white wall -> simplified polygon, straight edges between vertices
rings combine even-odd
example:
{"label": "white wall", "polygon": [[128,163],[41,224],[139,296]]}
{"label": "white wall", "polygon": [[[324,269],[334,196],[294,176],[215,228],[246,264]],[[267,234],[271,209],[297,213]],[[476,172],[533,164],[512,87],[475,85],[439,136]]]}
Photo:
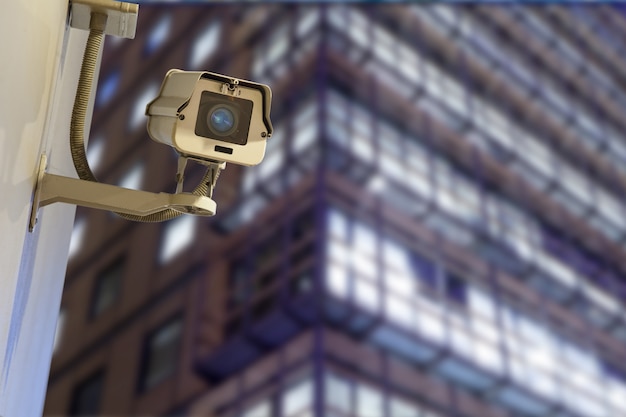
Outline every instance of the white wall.
{"label": "white wall", "polygon": [[28,232],[29,213],[36,168],[41,151],[45,151],[49,158],[49,171],[75,176],[69,153],[68,138],[70,115],[87,32],[66,28],[68,0],[11,0],[3,2],[0,14],[0,300],[0,417],[19,417],[40,416],[42,412],[52,352],[53,339],[59,308],[75,207],[58,203],[40,210],[38,226],[32,234]]}

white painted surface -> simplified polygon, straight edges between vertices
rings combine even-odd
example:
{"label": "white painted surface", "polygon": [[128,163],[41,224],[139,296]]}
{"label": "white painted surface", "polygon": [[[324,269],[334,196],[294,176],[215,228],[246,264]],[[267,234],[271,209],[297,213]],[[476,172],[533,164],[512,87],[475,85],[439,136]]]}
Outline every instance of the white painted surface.
{"label": "white painted surface", "polygon": [[75,207],[58,204],[40,210],[38,225],[34,233],[28,233],[29,213],[36,168],[41,151],[46,151],[49,157],[49,171],[74,176],[68,145],[69,120],[87,32],[66,28],[67,0],[12,0],[3,3],[0,15],[0,197],[0,417],[20,417],[41,416],[43,408],[56,323],[60,302]]}

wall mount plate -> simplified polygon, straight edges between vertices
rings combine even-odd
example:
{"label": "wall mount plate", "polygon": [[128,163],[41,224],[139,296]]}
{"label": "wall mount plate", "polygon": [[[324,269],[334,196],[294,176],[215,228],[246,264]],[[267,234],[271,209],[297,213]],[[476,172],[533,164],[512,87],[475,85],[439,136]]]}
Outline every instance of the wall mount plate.
{"label": "wall mount plate", "polygon": [[37,222],[37,217],[42,188],[43,178],[45,174],[45,170],[47,165],[47,159],[46,154],[42,154],[40,158],[37,175],[36,183],[34,189],[34,193],[30,216],[29,228],[29,232],[33,232],[35,226]]}
{"label": "wall mount plate", "polygon": [[98,13],[106,15],[107,19],[104,33],[108,35],[112,35],[120,37],[133,39],[135,35],[137,23],[139,6],[136,4],[110,0],[71,0],[70,26],[75,28],[87,30],[90,30],[91,17],[93,13]]}

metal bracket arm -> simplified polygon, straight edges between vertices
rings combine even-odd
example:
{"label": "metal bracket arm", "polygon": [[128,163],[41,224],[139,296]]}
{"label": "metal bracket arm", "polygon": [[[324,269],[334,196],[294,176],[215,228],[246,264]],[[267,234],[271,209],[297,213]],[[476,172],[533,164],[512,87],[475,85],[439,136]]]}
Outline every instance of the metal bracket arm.
{"label": "metal bracket arm", "polygon": [[216,214],[216,202],[209,197],[185,193],[170,194],[166,193],[153,193],[144,191],[122,188],[122,187],[51,174],[45,172],[45,155],[42,155],[38,180],[36,186],[31,215],[30,230],[34,230],[38,208],[59,202],[134,215],[144,216],[170,208],[182,213],[209,216]]}
{"label": "metal bracket arm", "polygon": [[39,204],[39,208],[57,202],[66,203],[129,214],[143,216],[170,208],[185,213],[215,215],[216,204],[211,198],[186,193],[174,194],[149,192],[124,188],[116,186],[45,173],[43,180],[41,198]]}

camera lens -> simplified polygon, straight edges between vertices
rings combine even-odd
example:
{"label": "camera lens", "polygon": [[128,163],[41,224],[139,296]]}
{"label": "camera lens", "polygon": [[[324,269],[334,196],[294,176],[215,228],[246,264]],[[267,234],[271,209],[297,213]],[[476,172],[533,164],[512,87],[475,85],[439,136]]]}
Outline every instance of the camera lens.
{"label": "camera lens", "polygon": [[209,113],[208,118],[208,122],[211,129],[216,133],[222,135],[227,135],[231,133],[236,127],[236,122],[234,113],[227,107],[218,105],[213,108]]}
{"label": "camera lens", "polygon": [[246,145],[247,143],[253,108],[253,103],[251,100],[243,99],[209,91],[203,91],[201,97],[197,115],[194,133],[198,136],[223,142],[240,145]]}

